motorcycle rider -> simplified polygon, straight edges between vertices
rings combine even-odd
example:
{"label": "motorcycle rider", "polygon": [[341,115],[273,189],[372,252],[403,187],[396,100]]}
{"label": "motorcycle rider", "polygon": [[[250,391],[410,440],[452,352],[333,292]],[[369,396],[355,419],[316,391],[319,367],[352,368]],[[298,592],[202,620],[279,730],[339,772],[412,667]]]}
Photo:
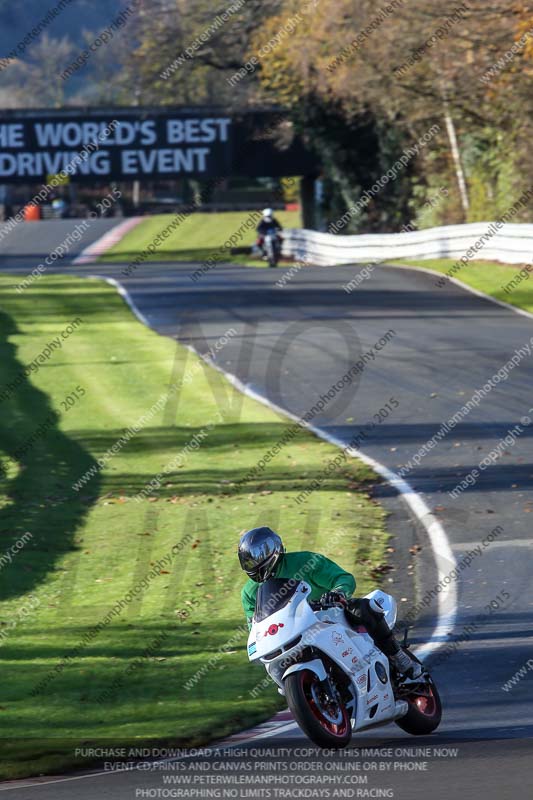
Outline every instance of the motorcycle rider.
{"label": "motorcycle rider", "polygon": [[276,231],[282,231],[283,228],[279,221],[273,216],[273,211],[271,208],[267,208],[262,211],[262,217],[257,226],[256,229],[258,235],[257,246],[263,250],[264,236],[272,228]]}
{"label": "motorcycle rider", "polygon": [[249,626],[254,615],[256,595],[260,584],[269,578],[305,580],[311,587],[310,600],[318,600],[327,605],[340,604],[345,608],[347,619],[353,627],[364,625],[375,644],[388,658],[392,665],[403,675],[410,678],[418,678],[422,673],[422,667],[401,647],[384,619],[384,613],[375,601],[364,598],[350,598],[356,586],[355,578],[331,560],[320,554],[306,551],[287,553],[279,535],[266,526],[252,529],[242,534],[238,548],[238,555],[241,566],[249,578],[241,591],[241,600]]}

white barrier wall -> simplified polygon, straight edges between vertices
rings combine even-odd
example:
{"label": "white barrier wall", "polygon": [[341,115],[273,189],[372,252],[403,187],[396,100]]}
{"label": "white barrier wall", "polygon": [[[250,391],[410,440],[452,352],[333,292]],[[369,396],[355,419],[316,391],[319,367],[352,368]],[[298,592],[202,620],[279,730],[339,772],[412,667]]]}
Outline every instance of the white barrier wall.
{"label": "white barrier wall", "polygon": [[482,222],[465,225],[448,226],[412,232],[389,234],[372,234],[344,236],[299,229],[284,230],[283,255],[319,265],[332,265],[359,262],[385,261],[400,258],[451,258],[457,260],[468,256],[468,260],[475,259],[495,260],[507,263],[530,263],[533,259],[533,224],[502,224],[500,228],[493,222]]}

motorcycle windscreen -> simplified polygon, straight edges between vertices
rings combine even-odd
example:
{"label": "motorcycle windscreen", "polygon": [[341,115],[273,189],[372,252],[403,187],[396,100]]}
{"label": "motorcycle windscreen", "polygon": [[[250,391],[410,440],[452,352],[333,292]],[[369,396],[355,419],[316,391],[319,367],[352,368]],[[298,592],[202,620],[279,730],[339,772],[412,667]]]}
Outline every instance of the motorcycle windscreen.
{"label": "motorcycle windscreen", "polygon": [[260,622],[285,606],[297,591],[300,582],[293,579],[281,579],[271,578],[260,585],[257,593],[254,618],[256,622]]}

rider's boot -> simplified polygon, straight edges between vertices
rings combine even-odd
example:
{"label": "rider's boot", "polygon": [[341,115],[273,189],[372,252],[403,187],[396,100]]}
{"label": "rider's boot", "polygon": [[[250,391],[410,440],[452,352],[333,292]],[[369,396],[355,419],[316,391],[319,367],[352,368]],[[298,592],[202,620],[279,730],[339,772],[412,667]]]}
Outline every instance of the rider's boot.
{"label": "rider's boot", "polygon": [[373,636],[375,642],[399,673],[406,677],[413,679],[419,678],[423,671],[422,666],[414,659],[401,647],[393,633],[390,629],[382,614],[374,611],[376,620]]}
{"label": "rider's boot", "polygon": [[349,601],[348,607],[356,622],[363,622],[376,645],[388,658],[397,671],[406,677],[414,679],[418,678],[423,672],[422,666],[403,650],[386,622],[382,609],[374,602],[365,598],[360,598]]}
{"label": "rider's boot", "polygon": [[423,667],[398,645],[399,649],[395,655],[388,656],[391,663],[403,676],[413,679],[419,678],[423,671]]}

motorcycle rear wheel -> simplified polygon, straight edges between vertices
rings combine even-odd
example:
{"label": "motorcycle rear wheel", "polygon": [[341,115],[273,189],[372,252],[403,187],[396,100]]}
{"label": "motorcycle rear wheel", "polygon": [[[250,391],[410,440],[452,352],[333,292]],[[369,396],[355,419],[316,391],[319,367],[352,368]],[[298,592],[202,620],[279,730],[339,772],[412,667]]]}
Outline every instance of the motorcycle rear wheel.
{"label": "motorcycle rear wheel", "polygon": [[[396,720],[396,724],[403,730],[412,735],[427,735],[433,732],[439,726],[442,716],[442,705],[438,690],[432,678],[429,674],[424,682],[414,685],[411,693],[405,691],[409,685],[402,687],[401,699],[408,702],[408,711],[404,716]],[[409,655],[419,663],[421,663],[410,650]]]}
{"label": "motorcycle rear wheel", "polygon": [[303,732],[318,746],[326,748],[343,748],[349,744],[352,734],[350,715],[344,706],[334,702],[327,702],[321,683],[316,675],[309,670],[300,670],[289,675],[284,682],[286,698],[289,708]]}

